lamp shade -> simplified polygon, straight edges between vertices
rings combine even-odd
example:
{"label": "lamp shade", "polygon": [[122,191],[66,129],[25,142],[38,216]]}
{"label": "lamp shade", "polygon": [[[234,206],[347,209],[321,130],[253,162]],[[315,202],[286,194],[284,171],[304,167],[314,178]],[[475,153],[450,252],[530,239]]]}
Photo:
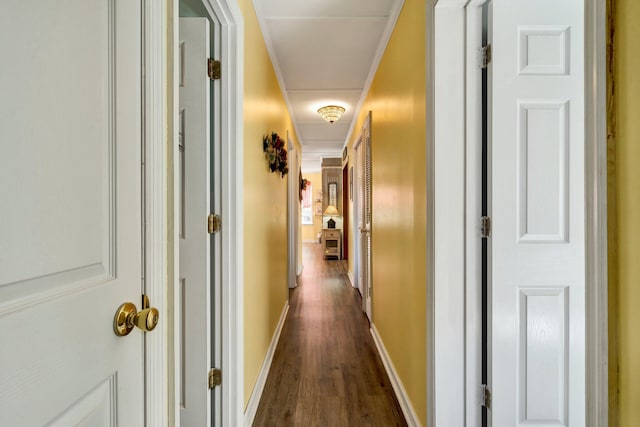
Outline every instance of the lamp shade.
{"label": "lamp shade", "polygon": [[324,213],[324,215],[331,215],[329,216],[339,215],[339,213],[335,205],[328,205]]}

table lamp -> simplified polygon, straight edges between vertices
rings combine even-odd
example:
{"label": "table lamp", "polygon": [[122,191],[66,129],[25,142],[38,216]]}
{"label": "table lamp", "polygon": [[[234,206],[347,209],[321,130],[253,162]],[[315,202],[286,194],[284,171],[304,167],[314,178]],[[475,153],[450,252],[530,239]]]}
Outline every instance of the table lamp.
{"label": "table lamp", "polygon": [[324,215],[328,216],[332,216],[331,217],[327,223],[327,227],[331,229],[335,228],[336,223],[333,219],[333,216],[339,215],[339,213],[335,205],[328,205],[324,213]]}

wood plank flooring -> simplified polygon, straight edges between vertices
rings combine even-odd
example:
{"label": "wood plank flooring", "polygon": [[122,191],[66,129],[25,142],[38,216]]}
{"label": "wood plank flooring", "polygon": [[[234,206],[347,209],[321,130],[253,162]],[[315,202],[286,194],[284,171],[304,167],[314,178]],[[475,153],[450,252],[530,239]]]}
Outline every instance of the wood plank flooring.
{"label": "wood plank flooring", "polygon": [[323,260],[321,244],[305,243],[303,247],[303,258],[304,270],[297,287],[290,292],[290,307],[253,425],[258,427],[269,426],[407,426],[369,331],[369,324],[362,312],[360,295],[350,284],[346,274],[346,261]]}

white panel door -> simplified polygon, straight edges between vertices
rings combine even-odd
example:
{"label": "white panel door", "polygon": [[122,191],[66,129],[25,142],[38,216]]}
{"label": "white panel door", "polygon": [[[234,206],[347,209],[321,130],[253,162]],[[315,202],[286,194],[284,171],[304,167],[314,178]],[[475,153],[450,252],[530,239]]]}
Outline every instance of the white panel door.
{"label": "white panel door", "polygon": [[141,234],[141,19],[140,2],[126,0],[67,0],[60,2],[29,0],[5,0],[0,15],[0,140],[3,148],[0,157],[0,375],[0,426],[142,426],[144,422],[143,332],[136,329],[123,338],[113,332],[114,313],[123,302],[131,301],[140,309],[142,279]]}
{"label": "white panel door", "polygon": [[585,426],[585,246],[584,101],[584,0],[493,0],[492,29],[491,109],[492,153],[491,157],[492,237],[491,277],[492,297],[492,360],[491,369],[493,393],[491,415],[494,426]]}
{"label": "white panel door", "polygon": [[201,17],[179,19],[180,36],[179,53],[181,63],[179,120],[180,196],[180,299],[179,306],[181,359],[180,418],[182,426],[211,426],[211,408],[207,373],[212,365],[211,356],[211,239],[207,229],[207,217],[210,211],[210,82],[207,72],[207,61],[210,50],[209,19]]}

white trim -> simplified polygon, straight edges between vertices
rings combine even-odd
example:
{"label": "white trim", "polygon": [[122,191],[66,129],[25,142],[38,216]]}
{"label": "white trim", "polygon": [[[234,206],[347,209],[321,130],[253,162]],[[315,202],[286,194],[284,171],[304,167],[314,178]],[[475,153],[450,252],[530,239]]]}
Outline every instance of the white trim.
{"label": "white trim", "polygon": [[434,158],[435,142],[434,124],[435,120],[435,80],[434,76],[435,64],[434,56],[435,48],[435,5],[438,0],[427,0],[426,9],[426,91],[425,95],[426,101],[425,111],[426,139],[426,219],[426,258],[425,262],[426,274],[426,324],[427,328],[426,347],[426,405],[427,413],[426,426],[431,427],[435,426],[435,349],[435,278],[434,271],[435,249],[434,235],[435,227],[434,215],[435,185],[435,162]]}
{"label": "white trim", "polygon": [[347,146],[355,129],[357,119],[360,115],[360,111],[367,97],[369,90],[377,72],[378,68],[398,20],[404,4],[404,0],[395,0],[395,1],[390,11],[388,21],[375,54],[373,58],[371,67],[363,88],[360,98],[354,110],[354,117],[351,123],[341,151]]}
{"label": "white trim", "polygon": [[606,2],[594,0],[585,0],[585,108],[586,216],[586,336],[586,367],[587,411],[586,418],[588,426],[603,426],[608,424],[608,317],[607,224],[607,159],[606,146],[607,138],[606,97]]}
{"label": "white trim", "polygon": [[434,49],[427,63],[434,62],[434,97],[435,107],[433,111],[434,129],[433,157],[434,185],[433,199],[426,204],[434,206],[433,245],[433,256],[431,264],[433,269],[433,337],[428,340],[434,344],[430,376],[432,383],[432,426],[465,425],[465,270],[465,156],[466,106],[465,102],[466,60],[465,36],[466,30],[465,5],[456,0],[439,0],[434,9]]}
{"label": "white trim", "polygon": [[178,82],[180,70],[179,47],[179,0],[172,0],[173,4],[172,15],[172,36],[170,53],[172,57],[168,62],[171,69],[172,81],[167,83],[170,87],[172,104],[167,106],[169,110],[167,114],[171,116],[172,132],[171,138],[167,143],[172,154],[172,164],[173,170],[168,171],[168,180],[172,188],[173,206],[168,206],[167,210],[172,209],[173,228],[170,232],[173,239],[173,258],[172,262],[173,274],[169,279],[173,284],[173,292],[170,298],[170,304],[172,308],[173,324],[171,335],[173,339],[173,347],[169,356],[169,369],[168,373],[171,378],[173,387],[170,404],[172,408],[169,412],[174,414],[169,425],[180,427],[180,404],[181,388],[180,367],[182,362],[181,357],[180,332],[181,328],[180,319],[176,312],[176,305],[180,298],[180,260],[179,229],[177,222],[180,217],[180,207],[176,200],[176,196],[179,192],[179,175],[176,162],[179,157],[179,123],[178,119],[179,105],[179,86]]}
{"label": "white trim", "polygon": [[[284,99],[289,115],[293,117],[293,108],[291,107],[291,103],[288,96],[282,71],[279,67],[279,63],[277,60],[273,43],[269,35],[267,24],[263,18],[264,14],[262,11],[261,2],[256,0],[252,0],[252,4],[256,13],[257,18],[269,57],[273,67],[279,87]],[[295,132],[298,137],[302,135],[297,126],[297,121],[293,120],[292,124]],[[307,173],[311,173],[308,170]]]}
{"label": "white trim", "polygon": [[353,275],[351,271],[349,270],[348,269],[347,274],[349,281],[350,282],[352,287],[356,288],[355,280]]}
{"label": "white trim", "polygon": [[144,72],[143,89],[143,131],[145,172],[145,292],[153,306],[157,308],[161,314],[156,331],[145,335],[145,374],[146,426],[163,426],[169,424],[167,408],[169,381],[167,358],[168,352],[169,325],[167,316],[169,304],[166,289],[166,269],[167,231],[165,214],[167,186],[166,175],[167,153],[166,145],[167,141],[165,108],[166,70],[166,8],[164,3],[151,0],[144,0],[142,4],[143,10],[143,68]]}
{"label": "white trim", "polygon": [[465,73],[466,110],[465,125],[466,130],[464,152],[465,150],[465,231],[465,263],[464,294],[467,301],[464,305],[465,357],[465,389],[464,422],[467,427],[482,426],[482,406],[480,389],[482,381],[482,249],[479,228],[480,214],[482,210],[482,180],[478,179],[482,174],[482,73],[477,67],[478,48],[482,47],[483,19],[483,6],[486,0],[474,0],[466,6],[466,17],[465,52],[466,56]]}
{"label": "white trim", "polygon": [[247,406],[244,416],[244,426],[249,427],[252,425],[261,399],[273,359],[288,312],[289,308],[288,302],[283,309],[280,318],[273,335],[270,345],[268,349],[255,385]]}
{"label": "white trim", "polygon": [[242,192],[243,184],[243,137],[244,25],[243,16],[236,1],[228,0],[207,0],[220,20],[221,24],[222,72],[226,79],[222,79],[221,155],[222,219],[223,223],[222,238],[222,365],[225,380],[222,401],[222,425],[241,425],[244,409],[244,317],[243,302],[244,294],[243,231],[244,217]]}
{"label": "white trim", "polygon": [[408,395],[403,385],[379,334],[375,327],[372,323],[370,330],[372,336],[379,354],[391,383],[394,391],[399,403],[408,426],[421,426],[420,421],[412,405]]}
{"label": "white trim", "polygon": [[297,243],[298,237],[298,225],[300,220],[299,205],[299,174],[298,157],[298,151],[292,142],[288,129],[287,131],[287,147],[289,151],[288,156],[290,162],[290,166],[288,176],[287,226],[288,232],[288,243],[287,248],[288,254],[287,265],[288,263],[287,272],[288,270],[287,285],[288,289],[297,287],[297,275],[296,273],[298,261],[297,252],[298,247]]}

